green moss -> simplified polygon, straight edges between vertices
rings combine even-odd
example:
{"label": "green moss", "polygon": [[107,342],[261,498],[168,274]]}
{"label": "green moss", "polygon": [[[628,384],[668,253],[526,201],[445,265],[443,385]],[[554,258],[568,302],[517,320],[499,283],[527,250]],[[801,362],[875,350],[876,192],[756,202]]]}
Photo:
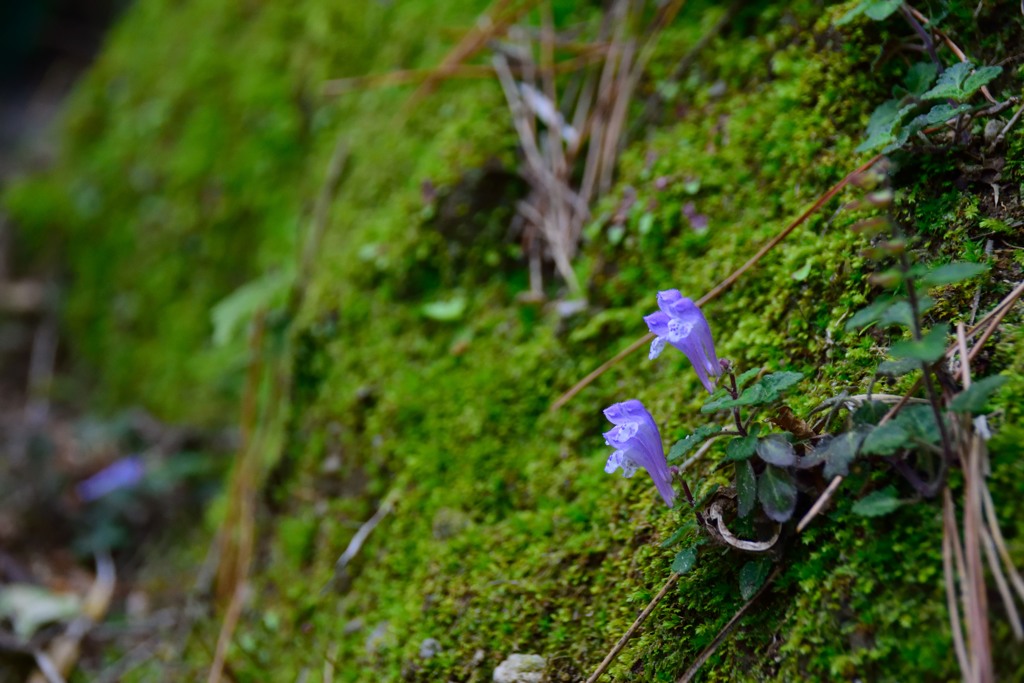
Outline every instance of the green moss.
{"label": "green moss", "polygon": [[[658,120],[627,146],[616,189],[596,207],[577,267],[588,287],[589,310],[569,319],[517,300],[527,283],[515,246],[500,241],[515,197],[515,144],[499,89],[490,82],[449,84],[410,111],[405,90],[367,91],[325,104],[316,96],[323,79],[437,63],[443,53],[442,28],[469,25],[482,3],[397,3],[350,10],[320,1],[260,8],[197,0],[148,4],[131,11],[69,111],[64,159],[51,174],[24,181],[5,195],[36,259],[49,258],[44,234],[59,234],[71,284],[64,317],[83,375],[110,404],[139,399],[167,418],[228,420],[245,353],[209,346],[208,308],[245,280],[287,264],[338,133],[352,148],[347,175],[332,210],[309,300],[295,324],[291,402],[282,454],[269,479],[252,599],[229,656],[236,681],[292,680],[329,659],[339,663],[336,680],[489,680],[494,666],[513,651],[543,653],[554,680],[584,679],[665,580],[675,550],[658,545],[679,526],[679,513],[664,511],[642,476],[628,481],[604,475],[601,407],[639,397],[659,419],[666,439],[696,425],[701,388],[682,355],[667,353],[655,363],[631,356],[558,412],[548,412],[555,396],[644,330],[640,315],[653,309],[655,290],[674,287],[695,295],[709,290],[853,167],[867,117],[902,69],[882,57],[890,26],[863,22],[838,30],[830,22],[844,10],[808,2],[751,4],[700,55]],[[932,502],[909,505],[890,517],[866,521],[849,512],[858,492],[894,476],[881,467],[853,473],[831,511],[787,547],[776,588],[704,668],[703,680],[955,679],[942,586],[939,508]],[[862,236],[848,229],[860,216],[842,208],[861,191],[851,188],[830,202],[707,309],[722,354],[742,364],[801,370],[808,378],[789,402],[799,413],[844,390],[864,391],[889,339],[883,333],[846,333],[845,320],[873,296]],[[609,672],[613,680],[674,681],[743,603],[736,578],[746,558],[705,545],[695,570],[683,577]],[[959,153],[905,157],[895,178],[900,217],[922,240],[920,258],[961,258],[975,253],[987,217],[1017,229],[988,203],[989,188],[957,185]],[[1013,316],[978,366],[1010,374],[993,450],[993,485],[1015,557],[1022,557],[1017,398],[1023,395],[1019,319]],[[721,11],[698,2],[687,8],[659,46],[651,71],[661,79]],[[340,581],[332,581],[335,562],[358,528],[390,493],[397,501]],[[200,622],[185,664],[200,672],[220,624],[213,618]],[[973,288],[944,289],[936,316],[968,318]],[[443,323],[423,316],[422,305],[459,295],[467,301],[462,317]],[[724,481],[713,455],[690,476],[699,494]],[[194,48],[139,39],[157,27],[169,36],[189,29]],[[981,312],[1006,292],[990,282],[981,289]],[[694,232],[683,209],[690,201],[710,226]],[[612,219],[629,187],[637,199],[623,221]],[[420,642],[439,639],[443,653],[421,660]],[[997,263],[1004,280],[1020,275],[1020,264]],[[984,54],[1002,55],[994,37],[977,48]],[[156,78],[168,61],[180,66],[174,77]],[[1003,187],[1006,203],[1018,200],[1019,187]],[[424,203],[424,180],[439,199]],[[1005,672],[1021,668],[1006,654]]]}

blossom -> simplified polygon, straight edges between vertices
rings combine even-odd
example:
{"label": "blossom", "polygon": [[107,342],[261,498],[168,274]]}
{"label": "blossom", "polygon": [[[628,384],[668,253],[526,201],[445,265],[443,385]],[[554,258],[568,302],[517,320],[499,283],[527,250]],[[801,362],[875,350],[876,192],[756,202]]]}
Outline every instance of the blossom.
{"label": "blossom", "polygon": [[651,415],[639,400],[634,399],[612,405],[603,412],[614,426],[610,431],[604,433],[606,443],[616,449],[608,459],[605,469],[606,473],[612,473],[621,467],[624,477],[631,477],[640,466],[649,473],[660,495],[668,506],[672,506],[676,495],[671,483],[672,475],[668,467],[659,430]]}
{"label": "blossom", "polygon": [[82,501],[89,502],[107,495],[117,490],[133,486],[140,482],[145,473],[145,465],[139,456],[130,456],[118,460],[76,485],[76,492]]}
{"label": "blossom", "polygon": [[660,310],[644,318],[649,328],[657,337],[651,344],[650,358],[654,360],[661,352],[667,343],[673,345],[685,354],[690,361],[707,391],[712,393],[714,388],[710,378],[719,376],[722,372],[715,350],[712,336],[708,323],[698,306],[690,299],[682,296],[679,291],[674,289],[659,292],[657,298]]}

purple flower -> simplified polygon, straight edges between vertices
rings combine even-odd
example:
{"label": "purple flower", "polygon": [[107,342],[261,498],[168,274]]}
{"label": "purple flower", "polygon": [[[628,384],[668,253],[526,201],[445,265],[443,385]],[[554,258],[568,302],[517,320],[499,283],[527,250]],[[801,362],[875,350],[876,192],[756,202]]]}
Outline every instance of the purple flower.
{"label": "purple flower", "polygon": [[117,461],[76,485],[77,496],[83,501],[90,502],[107,495],[116,490],[136,485],[143,477],[145,473],[145,466],[141,458],[137,456],[130,456]]}
{"label": "purple flower", "polygon": [[658,303],[660,311],[644,317],[649,329],[658,337],[651,343],[650,358],[654,360],[661,352],[668,342],[684,353],[690,361],[707,391],[713,393],[714,386],[709,377],[718,377],[722,372],[715,350],[710,328],[702,312],[692,300],[682,296],[677,289],[658,292]]}
{"label": "purple flower", "polygon": [[672,506],[676,495],[671,484],[672,475],[667,464],[659,431],[652,417],[640,401],[634,399],[612,405],[603,412],[615,427],[604,434],[606,443],[617,450],[608,458],[605,469],[606,473],[612,473],[621,467],[624,477],[631,477],[640,466],[650,474],[660,495],[668,506]]}

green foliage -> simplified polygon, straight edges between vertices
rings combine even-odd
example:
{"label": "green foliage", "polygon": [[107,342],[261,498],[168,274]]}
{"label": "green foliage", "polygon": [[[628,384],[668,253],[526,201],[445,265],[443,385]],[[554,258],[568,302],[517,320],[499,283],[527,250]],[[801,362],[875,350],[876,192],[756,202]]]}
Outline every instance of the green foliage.
{"label": "green foliage", "polygon": [[711,424],[706,424],[700,426],[691,434],[678,441],[670,448],[668,456],[669,461],[677,460],[693,450],[708,438],[720,432],[722,428],[720,426]]}
{"label": "green foliage", "polygon": [[772,434],[756,440],[756,451],[761,460],[767,463],[780,467],[788,467],[794,464],[796,460],[795,452],[792,444],[780,434]]}
{"label": "green foliage", "polygon": [[788,521],[795,509],[797,497],[797,490],[792,477],[786,470],[769,464],[758,479],[758,497],[767,516],[773,520],[780,523]]}
{"label": "green foliage", "polygon": [[685,574],[693,568],[697,558],[697,547],[689,547],[679,552],[675,557],[670,568],[674,572],[681,574]]}
{"label": "green foliage", "polygon": [[744,600],[750,600],[764,584],[771,570],[771,562],[763,558],[758,560],[751,560],[744,564],[740,571],[739,579],[740,593]]}
{"label": "green foliage", "polygon": [[779,372],[766,375],[756,382],[748,387],[736,398],[725,396],[710,399],[701,409],[702,414],[739,407],[763,405],[777,401],[781,397],[782,393],[796,384],[803,378],[803,374],[796,372]]}
{"label": "green foliage", "polygon": [[751,462],[747,459],[736,463],[735,477],[738,500],[738,512],[741,517],[745,517],[753,511],[757,495],[757,488],[756,477]]}
{"label": "green foliage", "polygon": [[928,363],[936,362],[945,355],[947,337],[949,330],[947,325],[938,325],[934,327],[919,340],[909,340],[897,342],[891,346],[890,353],[897,359],[912,359]]}
{"label": "green foliage", "polygon": [[1010,380],[1006,377],[997,375],[973,381],[969,388],[956,395],[949,406],[952,411],[976,414],[984,413],[992,396]]}
{"label": "green foliage", "polygon": [[842,17],[836,21],[836,25],[840,26],[848,23],[863,14],[874,20],[878,21],[886,19],[898,10],[902,4],[902,0],[861,0]]}
{"label": "green foliage", "polygon": [[854,504],[851,510],[856,514],[868,517],[875,517],[889,514],[899,508],[902,504],[898,497],[894,487],[889,486],[881,490],[872,492]]}

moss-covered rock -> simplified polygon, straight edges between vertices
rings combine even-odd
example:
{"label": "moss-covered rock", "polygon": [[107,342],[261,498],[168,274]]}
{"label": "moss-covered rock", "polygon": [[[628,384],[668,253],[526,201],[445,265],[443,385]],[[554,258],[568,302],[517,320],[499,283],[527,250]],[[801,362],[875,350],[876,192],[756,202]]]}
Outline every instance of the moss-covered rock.
{"label": "moss-covered rock", "polygon": [[[516,143],[498,85],[487,81],[449,83],[410,111],[407,90],[370,90],[325,103],[318,93],[324,79],[438,63],[448,28],[469,26],[483,2],[373,3],[350,7],[319,0],[267,5],[192,0],[142,3],[130,12],[68,110],[63,158],[54,170],[7,189],[6,202],[34,259],[56,258],[67,274],[64,319],[80,374],[109,406],[138,401],[170,419],[229,422],[241,382],[245,343],[211,345],[208,309],[240,285],[268,271],[287,269],[338,134],[351,146],[349,166],[331,215],[306,304],[293,324],[292,384],[284,447],[268,480],[253,593],[229,658],[236,681],[289,680],[334,660],[337,680],[488,681],[495,666],[513,652],[542,654],[552,680],[583,680],[666,580],[675,550],[660,545],[680,524],[640,478],[624,481],[603,474],[602,408],[623,398],[642,398],[669,440],[699,422],[700,385],[681,355],[629,356],[558,412],[548,408],[559,393],[640,334],[658,288],[703,294],[864,159],[855,153],[869,115],[905,70],[890,49],[907,30],[896,21],[834,26],[849,7],[812,2],[743,4],[676,84],[660,80],[725,10],[712,3],[690,4],[662,38],[641,95],[667,98],[622,155],[618,185],[596,208],[576,267],[590,300],[586,312],[568,318],[516,297],[527,289],[525,267],[501,231],[522,188],[513,177]],[[853,471],[833,509],[787,546],[774,588],[705,666],[703,680],[956,680],[943,588],[940,506],[928,500],[874,520],[849,511],[858,494],[894,474],[865,467]],[[861,191],[853,189],[830,201],[706,310],[722,354],[741,364],[800,370],[808,377],[790,403],[798,413],[843,390],[864,391],[888,341],[884,334],[846,332],[845,321],[872,296],[864,236],[848,228],[862,216],[841,208]],[[973,165],[971,145],[896,156],[896,207],[907,228],[922,237],[919,258],[976,258],[995,234],[994,278],[942,292],[934,316],[969,320],[974,295],[985,312],[1020,278],[1021,263],[1011,250],[1021,226],[1004,207],[1019,205],[1021,135],[1010,132],[998,206]],[[709,547],[673,588],[608,673],[613,680],[675,681],[744,602],[736,583],[746,558]],[[1011,313],[978,368],[1010,375],[992,447],[992,485],[1013,555],[1023,560],[1018,398],[1024,395],[1020,316]],[[950,3],[949,29],[983,62],[1000,61],[1022,20],[1009,9]],[[356,530],[386,498],[396,503],[338,582],[334,564]],[[183,665],[191,676],[202,668],[220,623],[202,621]],[[993,610],[1001,672],[1022,672],[997,608]],[[714,451],[692,476],[698,497],[724,481]],[[461,301],[443,321],[424,314],[428,303]],[[1018,75],[1006,74],[996,89],[1002,96],[1020,92]],[[587,10],[558,7],[559,21],[594,19]],[[428,637],[441,645],[436,655],[419,656]],[[636,197],[623,217],[615,217],[627,192]],[[1002,13],[1011,16],[997,32],[985,30]],[[707,230],[693,230],[695,213],[707,218]]]}

